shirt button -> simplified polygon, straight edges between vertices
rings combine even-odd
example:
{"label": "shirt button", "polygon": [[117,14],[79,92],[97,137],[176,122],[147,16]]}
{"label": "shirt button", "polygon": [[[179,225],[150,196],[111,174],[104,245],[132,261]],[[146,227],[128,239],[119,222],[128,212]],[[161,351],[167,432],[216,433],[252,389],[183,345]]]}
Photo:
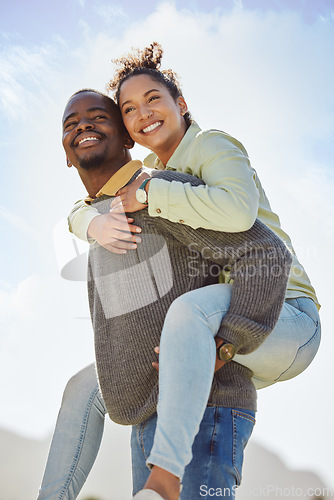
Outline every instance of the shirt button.
{"label": "shirt button", "polygon": [[157,208],[156,211],[156,213],[160,214],[161,213],[161,209]]}
{"label": "shirt button", "polygon": [[179,223],[184,224],[184,220],[179,220]]}

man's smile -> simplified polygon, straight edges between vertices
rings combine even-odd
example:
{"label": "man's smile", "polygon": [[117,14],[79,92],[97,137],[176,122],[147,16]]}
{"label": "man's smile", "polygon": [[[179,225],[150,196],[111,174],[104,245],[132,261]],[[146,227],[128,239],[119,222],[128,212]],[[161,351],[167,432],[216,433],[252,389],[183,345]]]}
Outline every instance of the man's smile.
{"label": "man's smile", "polygon": [[95,142],[100,140],[96,137],[90,136],[91,137],[86,137],[82,139],[79,141],[78,146],[79,146],[85,143],[90,142]]}
{"label": "man's smile", "polygon": [[89,147],[98,143],[103,137],[104,136],[100,133],[94,132],[94,134],[91,130],[89,133],[80,133],[74,140],[72,144],[73,149],[74,148],[79,147]]}

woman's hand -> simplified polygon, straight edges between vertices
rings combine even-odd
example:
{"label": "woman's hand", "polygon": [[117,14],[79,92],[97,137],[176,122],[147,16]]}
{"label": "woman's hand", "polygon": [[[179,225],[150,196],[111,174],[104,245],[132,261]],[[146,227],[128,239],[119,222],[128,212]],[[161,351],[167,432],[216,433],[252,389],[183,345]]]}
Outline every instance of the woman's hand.
{"label": "woman's hand", "polygon": [[[216,354],[215,372],[221,368],[226,364],[226,362],[219,359],[217,355]],[[219,338],[215,338],[215,340],[217,348],[223,343],[223,340]],[[159,371],[159,362],[152,362],[152,366],[157,370]],[[158,346],[154,348],[155,353],[158,354],[159,354],[160,350],[160,347]]]}
{"label": "woman's hand", "polygon": [[[112,200],[111,205],[111,210],[116,209],[117,211],[121,203],[125,212],[135,212],[145,208],[148,206],[137,201],[136,196],[136,191],[141,185],[145,179],[150,178],[149,174],[143,171],[132,183],[120,189],[116,194],[117,196]],[[150,182],[148,182],[145,187],[146,192],[148,193],[149,185]]]}
{"label": "woman's hand", "polygon": [[118,254],[125,254],[130,249],[137,249],[137,244],[141,241],[140,237],[133,233],[141,233],[141,228],[130,223],[135,219],[126,217],[124,211],[112,212],[97,216],[92,220],[88,228],[88,236],[95,239],[99,244],[111,252]]}

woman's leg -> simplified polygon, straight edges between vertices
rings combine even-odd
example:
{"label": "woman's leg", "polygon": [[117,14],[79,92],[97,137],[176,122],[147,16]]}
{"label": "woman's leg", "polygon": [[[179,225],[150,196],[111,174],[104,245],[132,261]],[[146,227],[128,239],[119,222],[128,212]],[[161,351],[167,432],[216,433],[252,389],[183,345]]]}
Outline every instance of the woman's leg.
{"label": "woman's leg", "polygon": [[154,444],[147,462],[151,465],[156,465],[168,471],[181,479],[186,465],[191,461],[192,454],[191,449],[205,411],[212,384],[216,357],[216,345],[214,339],[221,323],[222,318],[228,311],[231,298],[231,285],[219,285],[209,286],[189,292],[177,298],[170,307],[166,316],[160,343],[159,368],[159,399],[157,411],[158,415]]}
{"label": "woman's leg", "polygon": [[272,332],[256,351],[247,355],[236,355],[234,359],[237,362],[249,368],[253,371],[253,381],[256,388],[259,389],[273,384],[279,381],[284,381],[292,378],[298,375],[307,368],[315,356],[319,347],[321,335],[321,329],[319,315],[316,305],[310,298],[303,297],[292,299],[287,299],[284,304],[277,324]]}
{"label": "woman's leg", "polygon": [[[192,460],[191,448],[205,410],[210,392],[214,370],[216,351],[214,338],[229,307],[231,296],[231,285],[217,284],[189,292],[175,300],[167,313],[161,338],[160,351],[160,361],[158,417],[154,445],[146,463],[159,466],[181,479],[185,466]],[[255,373],[254,382],[260,381],[262,386],[270,385],[276,381],[292,377],[301,372],[312,360],[318,347],[320,336],[320,326],[318,312],[312,300],[307,298],[288,299],[284,305],[277,325],[266,341],[254,353],[247,355],[237,355],[234,360],[252,369]]]}
{"label": "woman's leg", "polygon": [[52,441],[41,487],[39,493],[38,500],[72,500],[76,498],[85,482],[97,455],[102,437],[106,410],[99,389],[94,365],[92,364],[82,370],[70,379],[65,389]]}

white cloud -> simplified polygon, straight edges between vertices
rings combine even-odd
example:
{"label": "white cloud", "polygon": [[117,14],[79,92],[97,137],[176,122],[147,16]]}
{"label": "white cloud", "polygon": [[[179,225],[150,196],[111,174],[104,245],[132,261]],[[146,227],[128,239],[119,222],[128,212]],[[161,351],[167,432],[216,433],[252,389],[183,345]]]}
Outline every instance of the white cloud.
{"label": "white cloud", "polygon": [[94,2],[93,7],[94,11],[103,19],[106,24],[119,23],[123,23],[130,18],[121,5],[113,3],[107,4],[98,0],[97,2]]}
{"label": "white cloud", "polygon": [[[93,340],[89,318],[85,286],[78,283],[70,283],[53,276],[43,277],[35,275],[30,276],[19,284],[16,289],[0,293],[1,340],[0,359],[0,379],[2,383],[2,399],[7,402],[1,413],[0,426],[18,430],[23,433],[39,436],[49,433],[53,421],[56,416],[62,392],[69,377],[94,359]],[[74,319],[79,317],[88,319]]]}

